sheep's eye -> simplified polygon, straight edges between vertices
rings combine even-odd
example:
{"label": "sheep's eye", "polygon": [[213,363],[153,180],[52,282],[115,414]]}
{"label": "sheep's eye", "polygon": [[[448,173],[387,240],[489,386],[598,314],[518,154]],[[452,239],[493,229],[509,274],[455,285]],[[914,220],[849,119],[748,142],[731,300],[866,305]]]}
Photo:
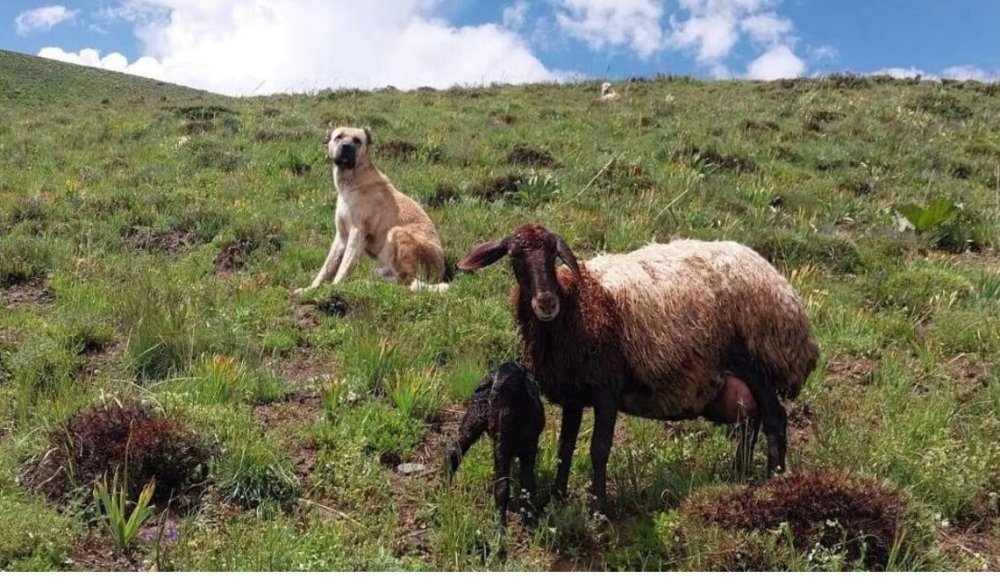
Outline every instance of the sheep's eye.
{"label": "sheep's eye", "polygon": [[355,145],[360,145],[361,143],[360,139],[356,137],[353,137],[352,140]]}

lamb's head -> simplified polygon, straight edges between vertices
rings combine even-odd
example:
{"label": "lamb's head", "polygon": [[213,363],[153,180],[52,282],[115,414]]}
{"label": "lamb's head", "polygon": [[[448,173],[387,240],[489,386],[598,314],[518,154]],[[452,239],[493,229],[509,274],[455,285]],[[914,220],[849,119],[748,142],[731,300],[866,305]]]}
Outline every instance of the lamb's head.
{"label": "lamb's head", "polygon": [[607,94],[611,92],[611,83],[608,82],[604,82],[601,86],[601,92],[602,96]]}
{"label": "lamb's head", "polygon": [[482,243],[471,248],[468,253],[458,264],[459,269],[470,271],[489,265],[508,255],[511,259],[513,271],[522,295],[530,297],[532,310],[540,321],[552,321],[560,312],[559,289],[556,277],[556,257],[560,258],[579,278],[580,270],[573,253],[561,238],[538,224],[524,224],[512,235],[500,240]]}

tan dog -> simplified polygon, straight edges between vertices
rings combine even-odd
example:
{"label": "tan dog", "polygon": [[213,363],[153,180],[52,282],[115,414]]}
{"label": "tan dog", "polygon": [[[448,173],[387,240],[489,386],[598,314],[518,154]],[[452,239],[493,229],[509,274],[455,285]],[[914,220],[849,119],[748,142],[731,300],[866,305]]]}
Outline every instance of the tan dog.
{"label": "tan dog", "polygon": [[[336,207],[336,235],[324,264],[309,287],[297,290],[296,294],[311,289],[332,278],[334,284],[344,281],[366,253],[378,262],[376,274],[383,278],[407,285],[414,290],[422,288],[441,291],[447,288],[447,284],[441,282],[445,273],[444,254],[433,223],[417,203],[397,190],[385,176],[373,166],[368,154],[372,139],[369,129],[341,127],[331,131],[327,138],[328,154],[334,165],[333,173],[338,195]],[[418,276],[434,283],[430,285],[423,283]]]}

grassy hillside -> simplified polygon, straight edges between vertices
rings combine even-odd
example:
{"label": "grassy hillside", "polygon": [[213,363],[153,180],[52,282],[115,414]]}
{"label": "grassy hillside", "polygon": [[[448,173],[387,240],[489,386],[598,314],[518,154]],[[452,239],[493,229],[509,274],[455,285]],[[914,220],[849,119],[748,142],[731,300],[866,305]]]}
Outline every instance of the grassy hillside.
{"label": "grassy hillside", "polygon": [[[766,83],[662,79],[621,84],[618,102],[597,102],[598,83],[441,90],[321,92],[311,95],[232,99],[135,78],[0,52],[0,520],[0,569],[120,568],[203,569],[678,569],[793,568],[1000,569],[1000,86],[842,78]],[[506,540],[494,534],[489,443],[478,445],[449,485],[438,467],[472,389],[491,364],[516,357],[518,346],[506,297],[513,277],[505,266],[457,277],[446,294],[417,294],[373,279],[370,260],[345,284],[297,297],[322,263],[333,231],[334,189],[320,139],[328,123],[372,127],[375,165],[429,210],[452,262],[476,242],[508,235],[522,221],[539,221],[565,238],[581,259],[677,237],[738,240],[754,247],[787,274],[804,299],[823,354],[800,399],[790,404],[790,470],[804,476],[756,490],[734,484],[727,465],[734,446],[725,429],[698,421],[665,424],[621,417],[610,462],[610,519],[588,513],[589,419],[584,425],[566,503],[549,505],[536,528],[515,524]],[[114,547],[89,486],[91,477],[128,454],[136,494],[143,474],[156,475],[158,508],[128,556]],[[551,408],[538,467],[545,496],[554,476],[558,412]],[[900,230],[896,209],[902,207],[919,230]],[[858,537],[854,529],[888,537],[878,544]],[[401,474],[400,463],[422,463],[426,470]],[[810,518],[816,505],[836,519]],[[758,483],[765,457],[757,451]]]}

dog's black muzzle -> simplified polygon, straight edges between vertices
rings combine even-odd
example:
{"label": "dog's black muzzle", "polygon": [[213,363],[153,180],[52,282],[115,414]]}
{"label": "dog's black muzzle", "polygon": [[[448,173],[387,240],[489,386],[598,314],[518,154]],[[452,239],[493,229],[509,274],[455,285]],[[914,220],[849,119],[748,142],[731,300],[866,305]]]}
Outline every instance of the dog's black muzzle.
{"label": "dog's black muzzle", "polygon": [[342,145],[336,149],[335,153],[332,160],[336,166],[341,168],[352,169],[356,166],[357,160],[357,150],[354,146],[348,145]]}

